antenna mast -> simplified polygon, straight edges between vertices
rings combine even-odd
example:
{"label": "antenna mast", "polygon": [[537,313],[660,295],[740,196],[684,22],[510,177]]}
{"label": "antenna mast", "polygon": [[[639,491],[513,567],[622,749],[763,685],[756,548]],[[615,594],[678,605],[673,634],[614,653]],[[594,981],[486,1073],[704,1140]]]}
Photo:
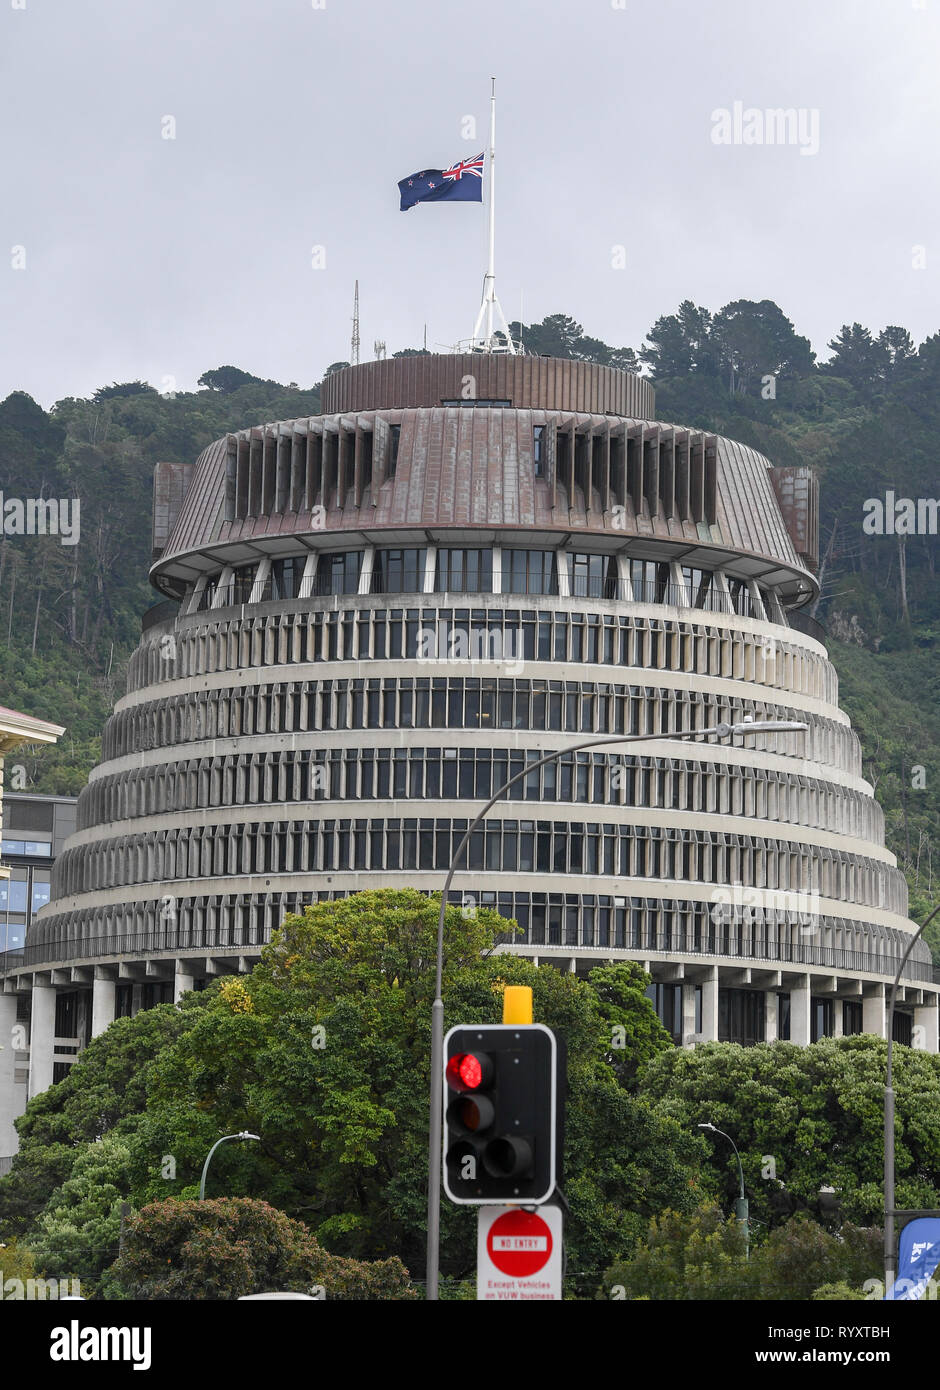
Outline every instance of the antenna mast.
{"label": "antenna mast", "polygon": [[359,298],[358,279],[355,281],[353,327],[351,345],[351,365],[358,365],[360,360],[359,302]]}

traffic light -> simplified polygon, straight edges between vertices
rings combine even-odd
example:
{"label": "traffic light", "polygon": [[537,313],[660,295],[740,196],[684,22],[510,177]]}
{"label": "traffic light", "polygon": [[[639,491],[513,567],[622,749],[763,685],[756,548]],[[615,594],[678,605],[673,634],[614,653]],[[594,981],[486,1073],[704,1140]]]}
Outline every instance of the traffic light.
{"label": "traffic light", "polygon": [[564,1078],[563,1049],[552,1030],[541,1024],[461,1025],[450,1030],[445,1040],[444,1187],[449,1199],[460,1204],[541,1203],[549,1201],[561,1179]]}

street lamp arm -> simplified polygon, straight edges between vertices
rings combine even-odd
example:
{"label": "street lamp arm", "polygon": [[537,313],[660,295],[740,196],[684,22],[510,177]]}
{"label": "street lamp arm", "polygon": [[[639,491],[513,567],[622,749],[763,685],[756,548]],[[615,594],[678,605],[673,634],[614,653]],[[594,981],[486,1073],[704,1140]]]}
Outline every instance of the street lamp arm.
{"label": "street lamp arm", "polygon": [[[765,724],[753,725],[745,721],[734,725],[722,723],[713,728],[654,734],[608,735],[592,738],[554,750],[531,763],[527,763],[507,780],[487,801],[465,832],[451,861],[443,889],[438,928],[436,978],[436,998],[440,997],[442,989],[444,919],[448,893],[465,849],[472,835],[492,808],[516,782],[558,758],[590,748],[639,742],[684,740],[692,738],[725,737],[732,733],[763,732]],[[788,722],[785,731],[802,731],[805,725]],[[779,731],[784,721],[779,721],[772,727]]]}
{"label": "street lamp arm", "polygon": [[799,721],[757,721],[747,717],[734,724],[723,721],[713,728],[670,732],[656,734],[610,735],[594,737],[557,749],[524,766],[491,796],[469,826],[451,860],[441,896],[437,936],[435,999],[432,1006],[432,1020],[427,1238],[426,1297],[433,1302],[438,1297],[441,1158],[443,1103],[442,1087],[443,1063],[443,943],[447,899],[455,872],[472,835],[491,809],[517,781],[560,757],[590,748],[645,742],[664,742],[769,732],[805,732],[809,726]]}
{"label": "street lamp arm", "polygon": [[200,1183],[199,1200],[204,1200],[207,1175],[211,1160],[216,1150],[220,1145],[228,1140],[237,1139],[241,1140],[246,1139],[257,1140],[261,1137],[246,1131],[242,1131],[231,1135],[223,1136],[214,1143],[207,1156],[202,1171]]}

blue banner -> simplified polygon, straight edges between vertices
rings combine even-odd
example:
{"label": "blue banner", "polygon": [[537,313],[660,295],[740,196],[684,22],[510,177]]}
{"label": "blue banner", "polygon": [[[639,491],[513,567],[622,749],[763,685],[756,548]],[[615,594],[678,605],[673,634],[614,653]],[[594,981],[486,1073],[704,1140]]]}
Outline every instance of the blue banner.
{"label": "blue banner", "polygon": [[929,1282],[940,1261],[940,1218],[916,1218],[905,1225],[900,1235],[898,1261],[898,1276],[894,1284],[885,1294],[885,1301],[916,1301],[923,1297]]}

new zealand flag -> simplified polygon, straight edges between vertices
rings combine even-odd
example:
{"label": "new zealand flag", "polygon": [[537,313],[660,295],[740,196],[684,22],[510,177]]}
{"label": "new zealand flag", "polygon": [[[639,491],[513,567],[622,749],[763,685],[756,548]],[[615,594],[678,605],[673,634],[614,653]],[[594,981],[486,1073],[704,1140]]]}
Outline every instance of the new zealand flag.
{"label": "new zealand flag", "polygon": [[447,201],[473,201],[482,202],[482,186],[484,162],[484,153],[473,158],[463,160],[444,170],[424,170],[400,181],[398,185],[401,195],[400,210],[405,211],[420,202]]}

